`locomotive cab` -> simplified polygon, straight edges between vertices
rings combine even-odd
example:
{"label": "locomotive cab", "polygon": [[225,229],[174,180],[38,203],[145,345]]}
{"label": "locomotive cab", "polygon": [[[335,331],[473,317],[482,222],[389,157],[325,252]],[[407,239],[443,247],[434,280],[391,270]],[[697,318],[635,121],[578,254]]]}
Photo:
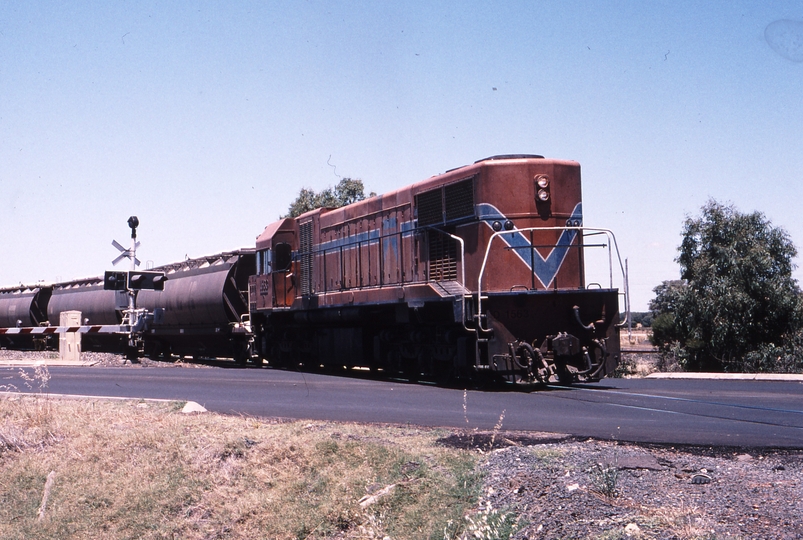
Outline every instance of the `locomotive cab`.
{"label": "locomotive cab", "polygon": [[284,219],[270,226],[258,237],[256,246],[257,274],[251,278],[250,291],[252,310],[261,310],[284,309],[291,307],[295,297],[295,279],[293,255],[297,227],[293,219]]}

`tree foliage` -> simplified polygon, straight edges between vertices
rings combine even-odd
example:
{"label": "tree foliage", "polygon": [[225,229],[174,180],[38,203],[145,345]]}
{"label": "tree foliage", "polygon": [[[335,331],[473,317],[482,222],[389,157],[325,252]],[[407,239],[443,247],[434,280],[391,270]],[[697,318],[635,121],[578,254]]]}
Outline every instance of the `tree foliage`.
{"label": "tree foliage", "polygon": [[[296,217],[306,212],[319,208],[338,208],[365,199],[364,188],[362,180],[345,177],[334,188],[330,187],[318,192],[308,188],[302,188],[297,197],[290,205],[287,213],[284,217]],[[375,196],[375,192],[368,195]]]}
{"label": "tree foliage", "polygon": [[702,207],[700,217],[686,218],[678,259],[682,280],[664,282],[654,289],[656,296],[649,307],[653,310],[653,342],[665,352],[673,352],[688,370],[767,371],[790,371],[799,369],[802,349],[798,348],[803,320],[803,310],[799,288],[792,276],[792,258],[798,253],[784,229],[774,227],[760,211],[745,215],[730,205],[723,205],[712,200]]}

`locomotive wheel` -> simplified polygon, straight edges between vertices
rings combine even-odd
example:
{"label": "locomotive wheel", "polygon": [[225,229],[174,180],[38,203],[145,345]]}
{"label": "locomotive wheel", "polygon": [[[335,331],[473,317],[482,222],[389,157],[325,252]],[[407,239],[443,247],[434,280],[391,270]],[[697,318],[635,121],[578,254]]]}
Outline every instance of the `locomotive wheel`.
{"label": "locomotive wheel", "polygon": [[418,359],[407,359],[405,362],[405,372],[407,379],[411,382],[418,382],[420,373],[420,371]]}
{"label": "locomotive wheel", "polygon": [[239,344],[235,344],[234,349],[233,356],[234,354],[234,360],[238,365],[243,366],[247,363],[250,358],[250,352],[248,343],[243,343]]}
{"label": "locomotive wheel", "polygon": [[569,370],[568,366],[564,364],[556,364],[556,373],[559,384],[566,386],[570,386],[574,381],[575,377],[573,372]]}

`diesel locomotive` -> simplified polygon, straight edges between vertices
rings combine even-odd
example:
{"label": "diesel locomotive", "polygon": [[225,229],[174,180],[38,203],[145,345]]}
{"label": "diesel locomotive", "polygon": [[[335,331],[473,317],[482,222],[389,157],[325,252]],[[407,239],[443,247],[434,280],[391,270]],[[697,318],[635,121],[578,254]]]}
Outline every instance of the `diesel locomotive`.
{"label": "diesel locomotive", "polygon": [[619,292],[615,287],[587,286],[584,267],[584,237],[592,233],[608,236],[607,247],[616,249],[611,232],[583,227],[580,168],[576,162],[525,155],[492,157],[386,194],[335,209],[322,208],[270,224],[256,241],[256,274],[249,279],[249,308],[256,355],[278,366],[364,367],[409,379],[494,378],[517,382],[596,381],[615,370],[619,357]]}
{"label": "diesel locomotive", "polygon": [[[151,314],[138,331],[139,352],[153,356],[182,355],[231,358],[279,367],[319,369],[365,368],[394,377],[448,381],[457,379],[502,380],[527,383],[596,381],[615,370],[619,359],[619,307],[625,293],[614,286],[613,270],[623,270],[612,232],[584,227],[579,163],[525,154],[490,157],[380,196],[376,196],[339,208],[321,208],[268,225],[252,247],[157,268],[167,278],[162,291],[138,290],[137,303]],[[126,304],[98,278],[61,284],[0,290],[0,326],[35,327],[57,324],[60,311],[79,310],[86,325],[120,324]],[[586,250],[594,245],[609,249],[609,282],[604,286],[586,281]],[[131,343],[114,334],[89,333],[84,336],[84,349],[118,350]],[[36,335],[0,330],[0,346],[30,345]]]}

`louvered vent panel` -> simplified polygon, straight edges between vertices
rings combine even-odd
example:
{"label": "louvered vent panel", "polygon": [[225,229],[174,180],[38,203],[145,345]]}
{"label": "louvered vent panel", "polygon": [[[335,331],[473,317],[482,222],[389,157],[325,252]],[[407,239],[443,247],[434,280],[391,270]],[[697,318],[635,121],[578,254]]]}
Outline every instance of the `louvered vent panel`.
{"label": "louvered vent panel", "polygon": [[312,221],[310,221],[299,225],[300,243],[300,269],[301,295],[308,295],[312,293],[313,256],[312,253]]}
{"label": "louvered vent panel", "polygon": [[445,213],[447,222],[461,218],[470,217],[474,216],[474,193],[473,178],[444,187],[445,195]]}
{"label": "louvered vent panel", "polygon": [[434,281],[457,280],[457,265],[456,254],[457,256],[456,242],[450,238],[436,232],[430,230],[429,239],[429,279]]}
{"label": "louvered vent panel", "polygon": [[418,226],[425,226],[443,223],[442,192],[440,188],[432,191],[423,193],[416,196],[416,204],[418,215]]}

